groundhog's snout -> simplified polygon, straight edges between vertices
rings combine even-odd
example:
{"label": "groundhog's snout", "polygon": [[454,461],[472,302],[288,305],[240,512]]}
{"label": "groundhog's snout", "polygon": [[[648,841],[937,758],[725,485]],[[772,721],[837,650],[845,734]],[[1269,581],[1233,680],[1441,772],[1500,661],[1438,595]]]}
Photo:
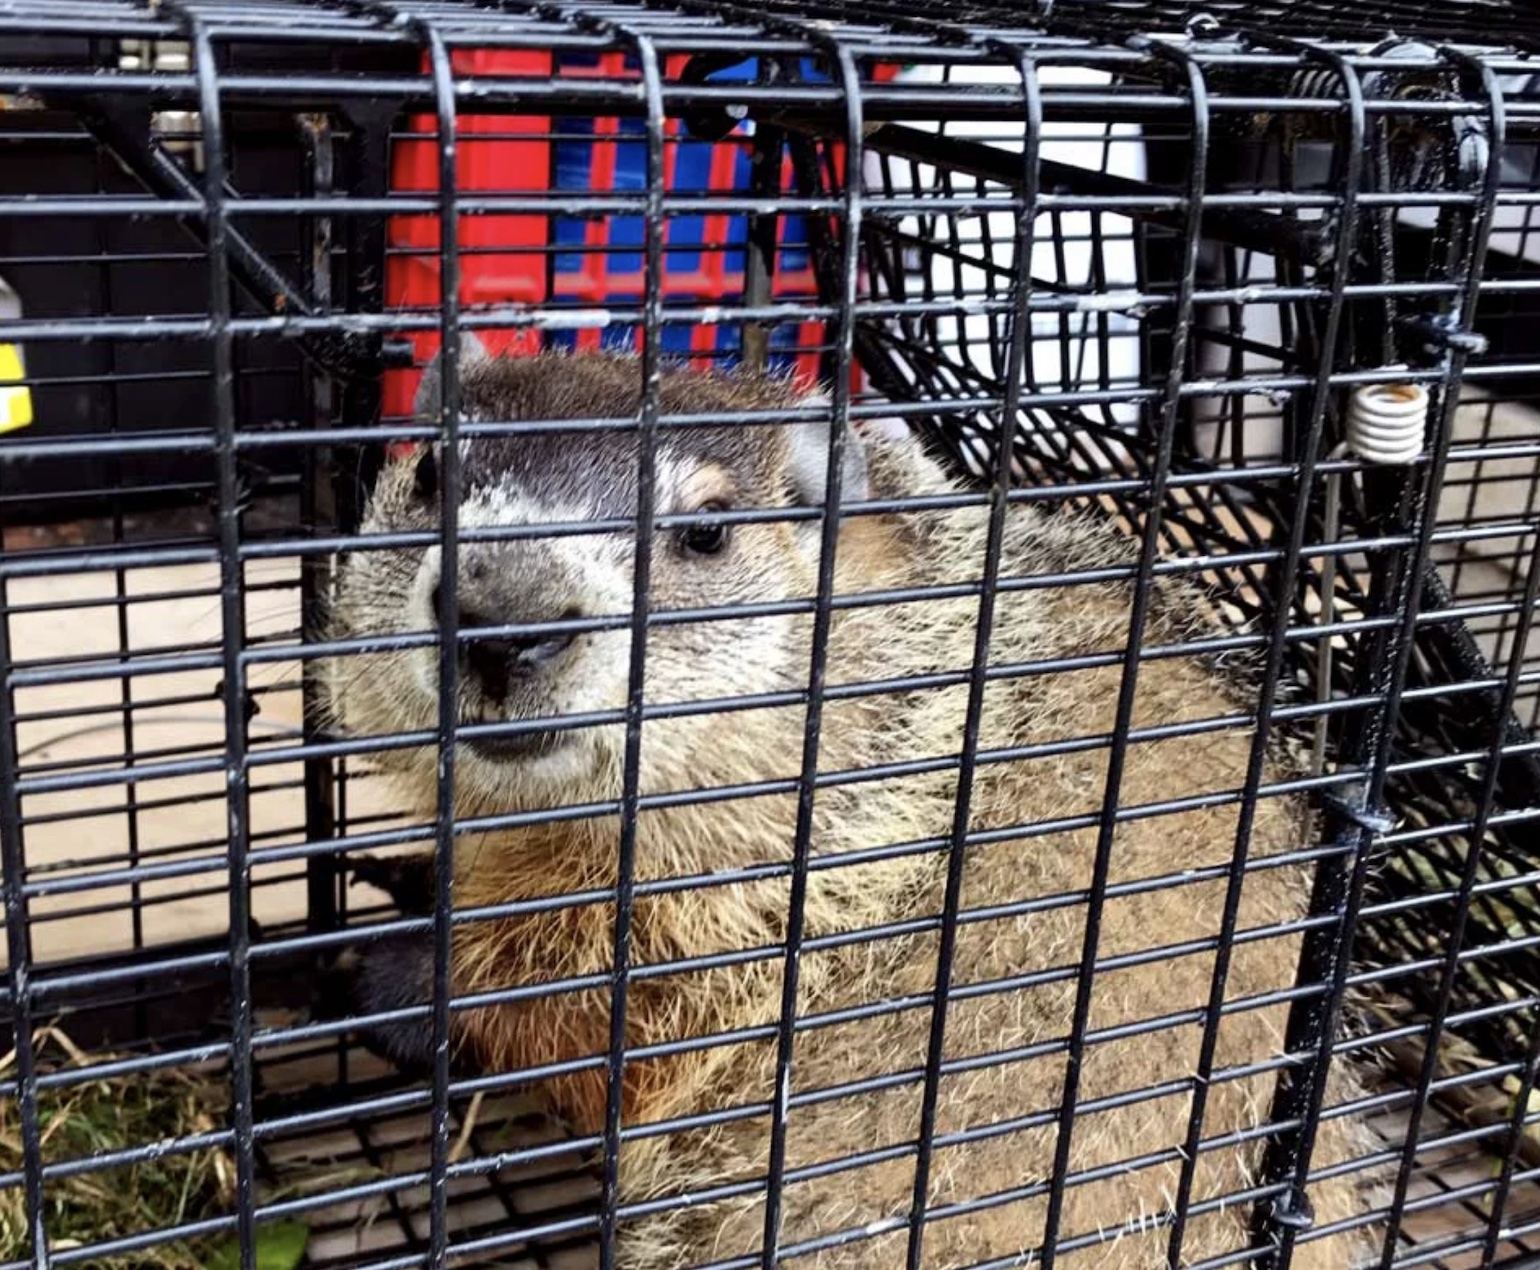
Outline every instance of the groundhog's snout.
{"label": "groundhog's snout", "polygon": [[[570,621],[582,617],[580,606],[571,599],[560,570],[535,547],[511,543],[465,545],[460,549],[455,601],[454,629],[459,633],[460,675],[492,702],[504,703],[518,686],[552,671],[577,639],[572,630],[540,629],[541,624]],[[432,610],[442,630],[451,629],[442,583],[437,580],[431,588]],[[510,627],[533,627],[526,631],[499,629]],[[493,634],[476,633],[491,627]]]}

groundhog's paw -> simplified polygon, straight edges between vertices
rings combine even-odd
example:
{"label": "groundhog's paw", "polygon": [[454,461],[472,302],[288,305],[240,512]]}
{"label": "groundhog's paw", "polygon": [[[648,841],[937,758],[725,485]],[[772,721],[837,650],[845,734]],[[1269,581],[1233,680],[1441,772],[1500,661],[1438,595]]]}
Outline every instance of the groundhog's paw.
{"label": "groundhog's paw", "polygon": [[[347,948],[321,972],[314,1015],[324,1021],[359,1020],[358,1034],[365,1047],[410,1075],[426,1075],[432,1067],[431,1022],[427,1011],[432,998],[433,959],[431,933],[387,936]],[[399,1015],[403,1017],[373,1018],[379,1015]]]}
{"label": "groundhog's paw", "polygon": [[425,852],[385,857],[366,855],[350,857],[346,866],[353,885],[364,884],[384,891],[401,914],[409,916],[428,916],[433,912],[436,889],[433,854]]}

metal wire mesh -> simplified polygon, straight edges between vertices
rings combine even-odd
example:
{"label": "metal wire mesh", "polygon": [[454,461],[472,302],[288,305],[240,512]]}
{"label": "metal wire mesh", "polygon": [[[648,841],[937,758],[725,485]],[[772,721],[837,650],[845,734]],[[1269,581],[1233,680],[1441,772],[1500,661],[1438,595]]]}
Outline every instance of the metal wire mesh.
{"label": "metal wire mesh", "polygon": [[[296,1222],[307,1265],[990,1266],[1338,1265],[1346,1247],[1382,1267],[1526,1265],[1536,1255],[1537,859],[1536,437],[1530,312],[1537,143],[1533,16],[1518,5],[962,5],[945,18],[905,4],[500,5],[127,2],[58,6],[35,0],[0,14],[0,344],[0,609],[0,815],[11,1053],[0,1071],[0,1266],[270,1265]],[[833,423],[806,503],[680,504],[679,453],[723,455],[814,415]],[[603,605],[483,612],[475,574],[428,565],[546,542],[625,565]],[[544,349],[635,354],[636,401],[554,392],[529,409],[489,407],[464,331],[517,363]],[[551,720],[464,711],[486,654],[543,641],[609,650]],[[218,1115],[88,1145],[61,1129],[90,1089],[153,1104],[172,1073],[212,1090]],[[961,483],[840,504],[852,457],[902,419]],[[604,785],[488,794],[489,752],[532,764],[592,733],[609,747]],[[773,538],[800,561],[732,591],[680,592],[678,554]],[[1428,402],[1415,459],[1381,463],[1350,421],[1376,385]],[[673,364],[823,383],[821,404],[688,395]],[[107,1214],[166,1161],[211,1160],[210,1198]],[[392,726],[344,727],[328,695],[375,677],[401,706]],[[1123,552],[1022,546],[1023,516],[1055,544],[1074,513],[1127,541]],[[380,941],[407,951],[389,990],[360,1001],[347,974]],[[933,528],[925,570],[860,545],[909,518]],[[361,619],[345,580],[403,559],[385,616]],[[919,661],[896,638],[927,604],[964,617]],[[536,473],[540,507],[488,497],[488,466]],[[795,672],[752,673],[794,625]],[[754,923],[718,931],[723,896],[751,896]],[[416,511],[381,521],[379,491],[412,487]],[[1040,609],[1059,633],[1024,646],[1017,614]],[[426,362],[446,348],[428,410],[413,404]],[[926,694],[950,694],[946,728],[924,733]],[[513,855],[563,843],[533,883]],[[416,870],[363,861],[415,847]],[[753,999],[698,1018],[689,1002]],[[691,1100],[678,1072],[714,1072]],[[1001,794],[1014,764],[1035,792]]]}

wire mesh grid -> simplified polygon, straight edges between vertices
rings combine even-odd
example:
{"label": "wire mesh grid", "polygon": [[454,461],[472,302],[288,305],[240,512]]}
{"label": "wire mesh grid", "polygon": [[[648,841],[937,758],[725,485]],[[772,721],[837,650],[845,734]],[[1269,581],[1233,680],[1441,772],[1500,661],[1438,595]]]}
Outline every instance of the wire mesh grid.
{"label": "wire mesh grid", "polygon": [[[0,307],[0,516],[4,526],[0,780],[11,1053],[0,1071],[3,1265],[987,1265],[1518,1265],[1535,1255],[1535,717],[1536,456],[1527,314],[1536,154],[1525,13],[1502,5],[1426,8],[968,7],[942,26],[903,6],[321,6],[241,3],[21,7],[0,15]],[[1414,455],[1383,461],[1361,419],[1378,384],[1419,405]],[[958,485],[900,441],[911,427]]]}

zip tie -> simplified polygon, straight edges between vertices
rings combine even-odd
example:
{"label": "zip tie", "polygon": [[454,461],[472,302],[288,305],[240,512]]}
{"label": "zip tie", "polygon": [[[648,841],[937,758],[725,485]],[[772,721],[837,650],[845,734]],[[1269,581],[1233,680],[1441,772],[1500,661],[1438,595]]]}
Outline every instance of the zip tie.
{"label": "zip tie", "polygon": [[1351,801],[1338,792],[1327,792],[1322,799],[1323,804],[1331,811],[1359,827],[1378,835],[1389,833],[1395,828],[1397,822],[1394,816],[1385,811],[1373,809]]}

